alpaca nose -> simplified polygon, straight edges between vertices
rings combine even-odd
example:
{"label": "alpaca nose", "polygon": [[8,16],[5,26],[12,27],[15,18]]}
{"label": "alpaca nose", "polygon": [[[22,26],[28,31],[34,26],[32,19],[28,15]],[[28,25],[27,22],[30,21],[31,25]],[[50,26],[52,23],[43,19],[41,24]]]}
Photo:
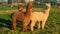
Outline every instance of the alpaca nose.
{"label": "alpaca nose", "polygon": [[21,8],[17,10],[22,10],[22,8]]}

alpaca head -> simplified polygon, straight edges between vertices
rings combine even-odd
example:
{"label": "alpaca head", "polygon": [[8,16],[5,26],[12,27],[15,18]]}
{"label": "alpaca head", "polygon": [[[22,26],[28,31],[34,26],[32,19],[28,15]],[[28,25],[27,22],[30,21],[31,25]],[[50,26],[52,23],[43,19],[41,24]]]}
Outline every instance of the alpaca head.
{"label": "alpaca head", "polygon": [[31,9],[32,7],[32,2],[29,2],[27,5],[27,9]]}
{"label": "alpaca head", "polygon": [[46,5],[45,3],[46,9],[50,8],[50,3],[46,3]]}
{"label": "alpaca head", "polygon": [[18,9],[20,12],[24,9],[22,7],[22,3],[19,3],[18,5]]}

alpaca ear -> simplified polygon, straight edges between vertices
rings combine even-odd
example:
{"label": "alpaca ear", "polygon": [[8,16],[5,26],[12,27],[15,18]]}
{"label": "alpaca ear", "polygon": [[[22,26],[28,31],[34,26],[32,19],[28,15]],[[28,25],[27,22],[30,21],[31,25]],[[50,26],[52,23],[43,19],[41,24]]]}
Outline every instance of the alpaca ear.
{"label": "alpaca ear", "polygon": [[50,3],[45,3],[46,9],[50,8]]}
{"label": "alpaca ear", "polygon": [[45,3],[46,6],[50,6],[50,3]]}

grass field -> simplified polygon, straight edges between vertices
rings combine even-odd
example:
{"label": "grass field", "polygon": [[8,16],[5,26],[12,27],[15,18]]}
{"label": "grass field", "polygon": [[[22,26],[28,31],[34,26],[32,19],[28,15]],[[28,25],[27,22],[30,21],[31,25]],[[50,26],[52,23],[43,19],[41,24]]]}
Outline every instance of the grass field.
{"label": "grass field", "polygon": [[[37,29],[37,22],[34,29],[34,31],[32,32],[30,30],[27,30],[26,32],[22,32],[22,26],[20,26],[21,24],[20,24],[19,23],[17,24],[17,30],[14,30],[15,31],[11,30],[12,22],[10,16],[13,11],[9,11],[9,10],[16,9],[17,10],[16,8],[18,7],[10,8],[11,7],[4,9],[5,7],[2,8],[0,5],[0,34],[60,34],[60,8],[54,7],[51,8],[50,13],[48,19],[45,25],[45,29],[43,30],[42,29],[39,30]],[[33,11],[43,11],[43,9],[41,8],[40,9],[37,9],[37,8],[33,8]],[[31,29],[28,27],[28,29]],[[7,11],[8,11],[8,12]]]}

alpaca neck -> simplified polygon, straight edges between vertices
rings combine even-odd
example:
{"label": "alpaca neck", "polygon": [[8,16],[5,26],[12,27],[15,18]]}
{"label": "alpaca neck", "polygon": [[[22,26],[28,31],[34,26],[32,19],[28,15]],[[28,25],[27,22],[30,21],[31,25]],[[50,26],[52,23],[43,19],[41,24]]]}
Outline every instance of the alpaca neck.
{"label": "alpaca neck", "polygon": [[26,16],[29,17],[31,15],[32,11],[32,9],[27,8],[26,11]]}
{"label": "alpaca neck", "polygon": [[18,8],[19,13],[20,12],[23,12],[23,8]]}
{"label": "alpaca neck", "polygon": [[46,6],[44,13],[47,17],[49,15],[50,7],[51,6]]}
{"label": "alpaca neck", "polygon": [[18,10],[19,12],[23,12],[23,10]]}
{"label": "alpaca neck", "polygon": [[46,9],[45,9],[44,13],[47,17],[49,14],[50,8]]}
{"label": "alpaca neck", "polygon": [[30,1],[27,5],[26,10],[26,17],[30,17],[32,12],[32,3]]}

